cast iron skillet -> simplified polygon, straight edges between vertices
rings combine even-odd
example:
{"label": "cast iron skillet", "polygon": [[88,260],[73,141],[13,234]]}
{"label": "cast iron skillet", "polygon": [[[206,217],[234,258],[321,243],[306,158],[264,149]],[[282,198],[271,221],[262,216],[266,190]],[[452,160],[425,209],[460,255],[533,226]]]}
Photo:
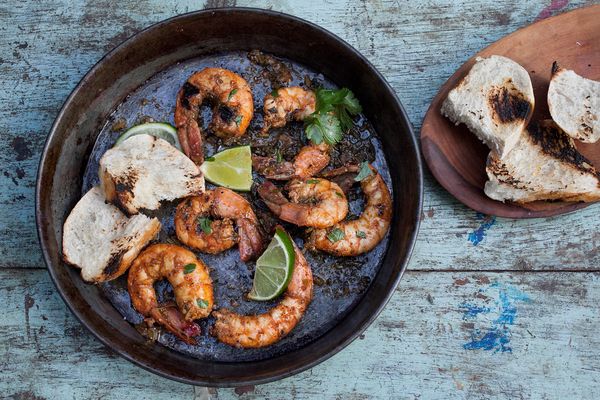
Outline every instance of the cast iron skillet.
{"label": "cast iron skillet", "polygon": [[[50,132],[40,162],[36,190],[36,218],[42,251],[51,276],[62,298],[80,321],[102,342],[129,360],[154,373],[189,384],[216,386],[232,386],[263,383],[286,377],[312,367],[336,353],[361,334],[380,312],[393,293],[407,265],[418,230],[422,197],[422,171],[416,141],[408,118],[393,90],[379,73],[364,57],[342,40],[318,26],[294,17],[271,11],[237,8],[192,12],[156,24],[129,39],[108,54],[90,70],[67,99]],[[61,258],[62,223],[81,195],[82,174],[98,133],[114,108],[133,90],[161,70],[182,60],[220,51],[246,50],[257,49],[296,61],[322,73],[338,85],[351,88],[363,106],[364,112],[381,139],[390,170],[394,200],[394,215],[390,235],[390,245],[384,257],[378,273],[360,302],[333,328],[305,346],[282,355],[263,360],[234,363],[207,361],[189,357],[157,344],[150,344],[128,323],[95,286],[84,283],[76,270],[66,265]]]}

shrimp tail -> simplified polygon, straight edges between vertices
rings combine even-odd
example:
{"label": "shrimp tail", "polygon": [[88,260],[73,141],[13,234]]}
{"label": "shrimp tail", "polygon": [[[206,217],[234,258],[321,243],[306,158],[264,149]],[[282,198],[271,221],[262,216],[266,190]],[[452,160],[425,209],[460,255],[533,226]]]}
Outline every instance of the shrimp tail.
{"label": "shrimp tail", "polygon": [[200,326],[191,321],[187,321],[177,307],[175,303],[171,302],[162,305],[152,310],[150,314],[153,319],[162,325],[168,330],[186,343],[192,345],[198,344],[194,338],[194,337],[200,335],[201,331]]}
{"label": "shrimp tail", "polygon": [[178,136],[183,152],[198,165],[202,164],[204,160],[203,140],[200,128],[197,121],[198,113],[193,107],[190,107],[191,100],[189,90],[185,84],[179,92],[177,98],[177,103],[175,115],[175,121],[178,132]]}
{"label": "shrimp tail", "polygon": [[280,189],[276,187],[271,181],[266,181],[258,187],[258,191],[259,195],[271,211],[281,219],[285,221],[292,222],[300,226],[305,225],[305,211],[301,205],[289,201],[283,194]]}
{"label": "shrimp tail", "polygon": [[264,249],[265,245],[264,236],[260,231],[260,229],[257,224],[245,218],[238,220],[239,248],[240,257],[242,261],[246,262],[252,259],[258,258]]}

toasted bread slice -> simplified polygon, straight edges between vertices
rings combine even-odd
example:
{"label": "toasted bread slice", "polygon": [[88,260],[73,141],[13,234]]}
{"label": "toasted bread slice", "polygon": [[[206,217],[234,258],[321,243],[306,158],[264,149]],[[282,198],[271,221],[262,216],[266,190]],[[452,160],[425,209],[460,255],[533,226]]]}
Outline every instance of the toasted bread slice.
{"label": "toasted bread slice", "polygon": [[502,158],[494,152],[489,153],[486,169],[489,181],[485,185],[484,191],[488,197],[501,201],[509,200],[519,203],[523,203],[539,200],[590,201],[600,200],[600,176],[590,162],[578,152],[572,139],[567,135],[551,120],[546,120],[536,124],[531,124],[524,132],[514,149]]}
{"label": "toasted bread slice", "polygon": [[441,113],[457,125],[463,123],[481,140],[492,150],[502,156],[508,153],[514,146],[527,123],[534,106],[534,93],[529,75],[525,69],[517,63],[505,57],[493,55],[487,58],[477,58],[475,63],[469,72],[455,88],[450,91],[441,108]]}
{"label": "toasted bread slice", "polygon": [[552,67],[552,78],[549,86],[547,99],[550,113],[553,120],[571,137],[582,142],[594,143],[600,139],[600,82],[587,79],[578,75],[574,72],[560,67],[555,61]]}
{"label": "toasted bread slice", "polygon": [[198,166],[181,152],[164,140],[150,135],[142,134],[131,137],[106,152],[100,160],[99,173],[102,187],[105,193],[106,199],[116,205],[129,215],[138,213],[141,209],[152,210],[159,209],[161,201],[167,201],[199,194],[204,191],[204,178]]}
{"label": "toasted bread slice", "polygon": [[125,272],[144,246],[158,234],[161,225],[157,218],[150,218],[141,214],[128,218],[115,206],[106,202],[102,188],[94,187],[83,196],[73,209],[65,221],[63,229],[63,256],[65,261],[81,269],[81,276],[86,282],[95,283],[107,281],[117,278]]}

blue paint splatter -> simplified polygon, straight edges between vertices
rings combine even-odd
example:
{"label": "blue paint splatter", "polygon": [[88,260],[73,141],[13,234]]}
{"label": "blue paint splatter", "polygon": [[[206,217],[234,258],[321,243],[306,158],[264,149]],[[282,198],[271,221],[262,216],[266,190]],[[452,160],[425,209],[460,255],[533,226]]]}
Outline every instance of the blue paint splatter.
{"label": "blue paint splatter", "polygon": [[488,231],[496,222],[496,217],[487,215],[480,213],[476,213],[476,219],[481,222],[480,226],[474,231],[468,234],[468,240],[476,247],[485,237],[487,229]]}
{"label": "blue paint splatter", "polygon": [[459,307],[464,310],[463,311],[463,319],[471,318],[475,318],[478,314],[482,313],[486,314],[490,312],[490,308],[488,307],[481,307],[468,303],[464,303]]}
{"label": "blue paint splatter", "polygon": [[[492,321],[487,329],[482,329],[474,328],[470,335],[470,341],[464,344],[463,348],[467,350],[482,350],[498,352],[512,352],[512,348],[508,345],[510,341],[511,335],[510,327],[515,323],[517,316],[516,302],[530,302],[530,297],[513,286],[497,283],[492,283],[486,291],[493,290],[498,290],[498,300],[495,302],[497,317]],[[463,303],[460,307],[463,311],[463,320],[471,320],[475,319],[480,315],[490,314],[492,311],[490,307],[484,307],[469,303]]]}

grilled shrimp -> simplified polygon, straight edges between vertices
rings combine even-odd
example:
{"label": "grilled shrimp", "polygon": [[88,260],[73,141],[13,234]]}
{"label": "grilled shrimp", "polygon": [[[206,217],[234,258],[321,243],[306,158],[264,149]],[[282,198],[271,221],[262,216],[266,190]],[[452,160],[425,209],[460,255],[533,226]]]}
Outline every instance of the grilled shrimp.
{"label": "grilled shrimp", "polygon": [[315,112],[316,102],[316,98],[314,92],[298,87],[287,87],[285,88],[280,88],[265,96],[264,103],[264,125],[262,130],[264,134],[272,127],[276,128],[285,126],[289,120],[294,120],[301,121],[308,116]]}
{"label": "grilled shrimp", "polygon": [[[264,247],[263,235],[257,218],[248,201],[238,194],[226,188],[219,188],[212,190],[207,190],[199,196],[187,198],[178,205],[175,216],[175,229],[178,239],[185,244],[206,253],[216,254],[226,250],[238,243],[239,247],[240,257],[243,261],[247,261],[260,255]],[[238,229],[237,235],[234,227],[234,221]]]}
{"label": "grilled shrimp", "polygon": [[299,322],[312,299],[313,283],[311,268],[301,252],[294,244],[295,252],[295,263],[292,277],[283,298],[279,304],[266,313],[257,315],[241,315],[227,309],[223,309],[213,312],[216,321],[211,333],[220,341],[231,346],[243,348],[256,348],[268,346],[280,340],[290,332]]}
{"label": "grilled shrimp", "polygon": [[253,116],[253,100],[251,90],[247,82],[240,76],[228,70],[219,68],[206,68],[201,71],[197,72],[190,76],[177,95],[175,114],[175,124],[178,130],[179,139],[184,153],[198,165],[202,163],[204,159],[201,130],[198,124],[199,109],[202,103],[207,100],[213,103],[213,117],[209,128],[219,137],[238,137],[245,133]]}
{"label": "grilled shrimp", "polygon": [[273,183],[266,181],[258,187],[258,193],[272,212],[281,219],[299,226],[307,226],[319,228],[327,228],[344,219],[348,212],[348,202],[342,190],[336,183],[323,179],[311,179],[303,180],[293,179],[286,186],[290,200],[286,199],[282,193]]}
{"label": "grilled shrimp", "polygon": [[[386,184],[374,167],[370,166],[371,174],[363,179],[360,184],[366,200],[364,210],[359,219],[341,222],[327,229],[314,229],[310,234],[306,246],[310,249],[321,250],[339,256],[353,256],[370,251],[382,240],[389,228],[392,216],[392,205],[391,196]],[[339,230],[343,235],[341,239],[336,241],[331,240],[329,233]],[[341,172],[358,172],[358,166],[344,167]],[[327,176],[329,177],[340,173],[340,169],[329,172]]]}
{"label": "grilled shrimp", "polygon": [[[147,317],[146,322],[150,325],[156,322],[162,325],[188,344],[196,344],[194,337],[200,333],[200,328],[192,320],[204,318],[210,314],[213,306],[213,291],[212,282],[205,264],[190,251],[179,246],[168,244],[155,244],[144,250],[134,261],[130,269],[128,277],[128,289],[133,306],[138,312]],[[173,287],[177,307],[166,303],[159,306],[153,284],[165,277]]]}
{"label": "grilled shrimp", "polygon": [[292,162],[286,161],[278,161],[272,157],[253,156],[252,159],[254,169],[260,174],[270,179],[277,180],[288,180],[294,178],[305,179],[316,175],[329,164],[330,160],[329,150],[330,146],[324,142],[318,145],[312,143],[302,148]]}

